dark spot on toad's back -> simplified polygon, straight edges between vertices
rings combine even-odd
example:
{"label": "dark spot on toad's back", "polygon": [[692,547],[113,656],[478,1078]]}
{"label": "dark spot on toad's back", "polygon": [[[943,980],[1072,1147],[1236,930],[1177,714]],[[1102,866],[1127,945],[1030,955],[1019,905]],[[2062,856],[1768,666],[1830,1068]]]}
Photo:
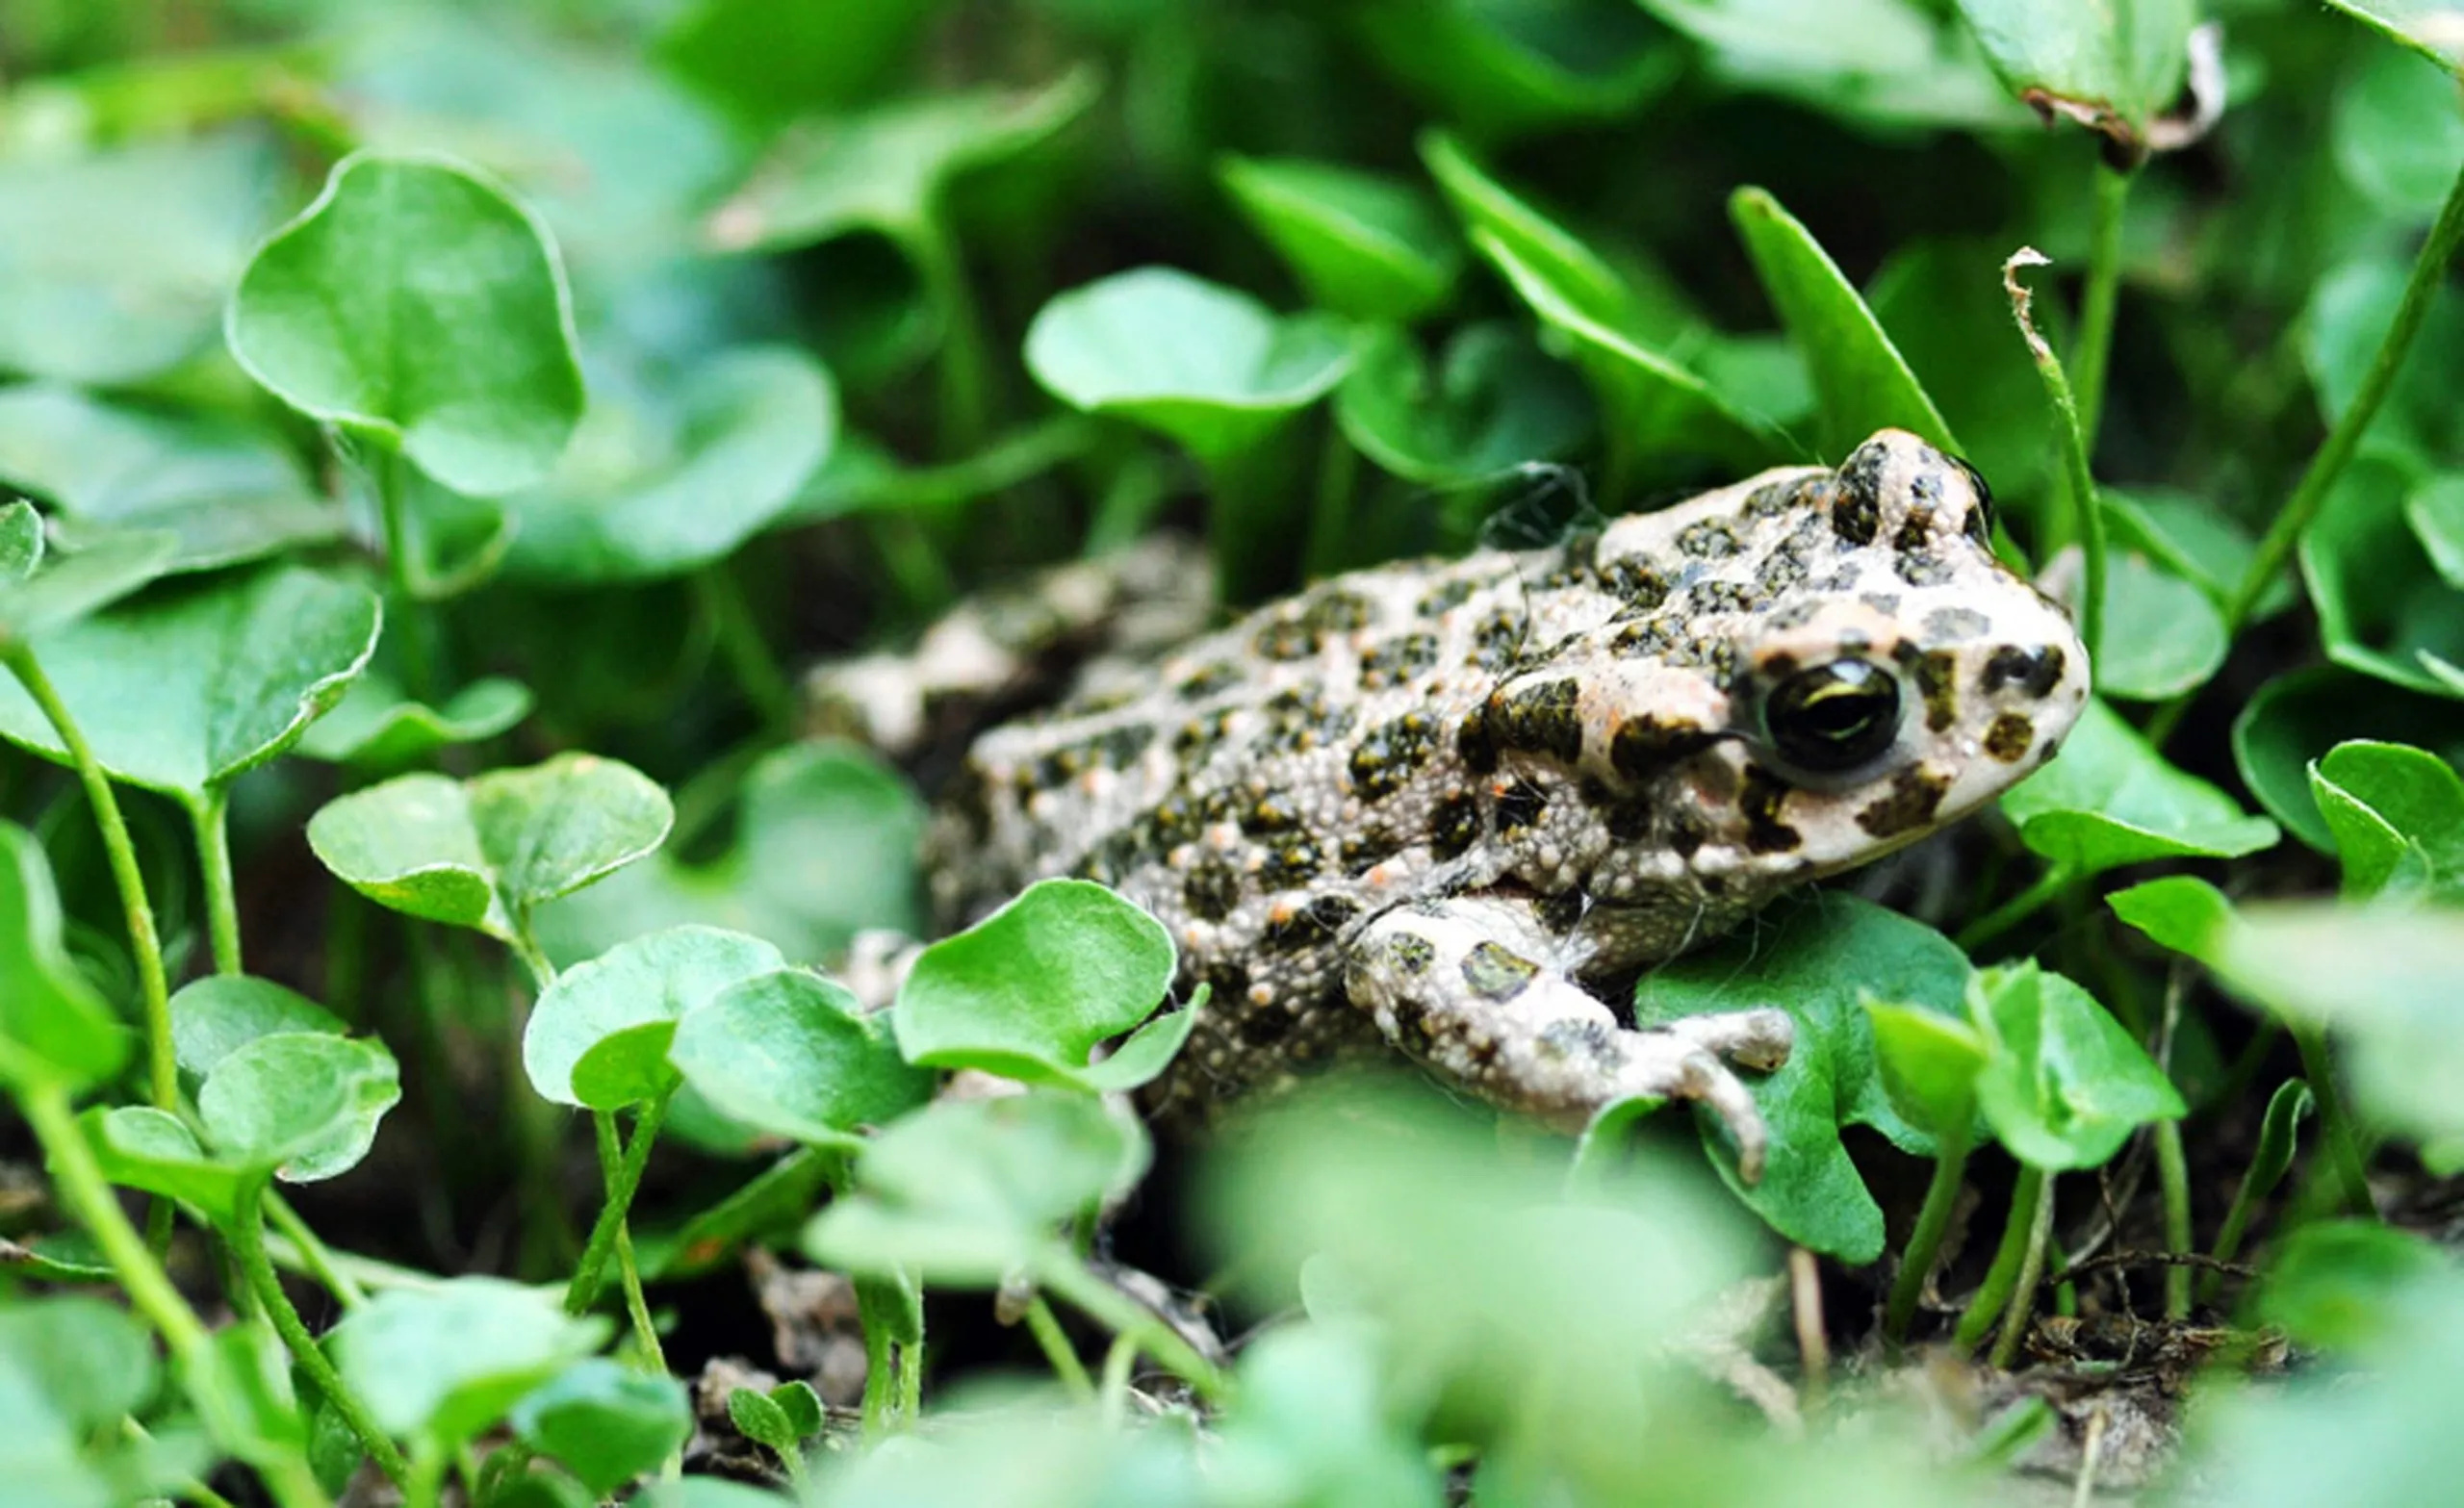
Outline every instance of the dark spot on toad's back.
{"label": "dark spot on toad's back", "polygon": [[1509,835],[1536,825],[1548,804],[1547,793],[1527,780],[1517,780],[1511,782],[1497,798],[1498,828],[1502,835]]}
{"label": "dark spot on toad's back", "polygon": [[1355,592],[1345,590],[1330,590],[1320,594],[1309,601],[1303,612],[1303,622],[1322,634],[1349,632],[1368,626],[1373,618],[1373,606],[1368,599]]}
{"label": "dark spot on toad's back", "polygon": [[1184,700],[1199,701],[1240,684],[1245,673],[1230,661],[1217,661],[1199,667],[1181,679],[1174,687],[1175,694]]}
{"label": "dark spot on toad's back", "polygon": [[1794,787],[1763,765],[1748,763],[1737,802],[1747,824],[1746,841],[1749,851],[1758,854],[1787,853],[1797,850],[1802,844],[1802,832],[1780,819],[1787,797]]}
{"label": "dark spot on toad's back", "polygon": [[1354,790],[1368,800],[1378,800],[1395,793],[1426,762],[1437,742],[1436,726],[1431,718],[1418,712],[1406,714],[1372,729],[1353,750],[1347,764]]}
{"label": "dark spot on toad's back", "polygon": [[1933,517],[1930,509],[1919,508],[1912,510],[1903,522],[1894,539],[1894,549],[1904,552],[1920,552],[1926,550],[1931,543]]}
{"label": "dark spot on toad's back", "polygon": [[2057,646],[2044,646],[2032,649],[2015,646],[2001,646],[1992,651],[1980,673],[1980,687],[1988,696],[2015,685],[2031,697],[2043,698],[2060,682],[2065,665],[2065,652]]}
{"label": "dark spot on toad's back", "polygon": [[1857,822],[1868,834],[1879,839],[1892,838],[1930,825],[1950,783],[1946,777],[1921,765],[1899,770],[1888,791],[1858,812]]}
{"label": "dark spot on toad's back", "polygon": [[2005,763],[2016,763],[2025,756],[2033,741],[2034,729],[2031,720],[2022,714],[2006,712],[1997,717],[1989,729],[1984,741],[1984,749],[1992,758]]}
{"label": "dark spot on toad's back", "polygon": [[1263,937],[1267,947],[1285,951],[1319,946],[1334,939],[1344,926],[1357,914],[1360,907],[1348,899],[1334,895],[1320,895],[1277,919],[1270,919]]}
{"label": "dark spot on toad's back", "polygon": [[1193,914],[1206,921],[1222,922],[1239,904],[1242,891],[1242,876],[1232,860],[1221,854],[1210,854],[1197,861],[1189,871],[1183,882],[1184,900]]}
{"label": "dark spot on toad's back", "polygon": [[1478,802],[1471,795],[1457,794],[1447,798],[1436,805],[1431,824],[1431,847],[1434,856],[1441,860],[1450,860],[1469,851],[1480,838],[1482,828]]}
{"label": "dark spot on toad's back", "polygon": [[1679,532],[1674,545],[1680,553],[1693,558],[1717,559],[1736,554],[1742,545],[1732,525],[1724,520],[1705,519],[1688,525]]}
{"label": "dark spot on toad's back", "polygon": [[1339,859],[1347,875],[1356,876],[1400,854],[1407,845],[1392,833],[1382,830],[1351,832],[1343,838],[1339,846]]}
{"label": "dark spot on toad's back", "polygon": [[1321,646],[1320,634],[1298,614],[1288,610],[1270,617],[1258,628],[1252,638],[1252,648],[1260,657],[1272,661],[1291,661],[1306,658],[1316,653]]}
{"label": "dark spot on toad's back", "polygon": [[1364,689],[1376,690],[1399,684],[1432,667],[1438,658],[1439,643],[1435,633],[1421,631],[1398,636],[1376,645],[1362,658],[1360,667],[1361,684]]}
{"label": "dark spot on toad's back", "polygon": [[1519,652],[1526,629],[1525,620],[1519,615],[1500,609],[1488,615],[1474,630],[1471,663],[1481,670],[1494,674],[1502,672],[1511,665]]}
{"label": "dark spot on toad's back", "polygon": [[1314,877],[1322,866],[1322,854],[1306,836],[1286,841],[1269,850],[1260,871],[1261,882],[1270,888],[1284,888],[1296,885]]}
{"label": "dark spot on toad's back", "polygon": [[1579,685],[1573,677],[1560,677],[1534,684],[1527,684],[1492,697],[1486,718],[1492,738],[1502,748],[1546,753],[1569,764],[1580,755],[1583,731],[1577,711]]}
{"label": "dark spot on toad's back", "polygon": [[1883,452],[1879,447],[1868,446],[1858,450],[1841,469],[1832,506],[1833,528],[1839,538],[1852,546],[1871,545],[1879,531],[1881,519],[1880,479]]}
{"label": "dark spot on toad's back", "polygon": [[1965,606],[1944,606],[1930,611],[1922,622],[1925,640],[1938,647],[1945,647],[1980,637],[1990,629],[1990,621],[1985,614]]}
{"label": "dark spot on toad's back", "polygon": [[1484,705],[1476,706],[1466,713],[1457,729],[1455,741],[1456,754],[1468,771],[1476,775],[1487,775],[1497,770],[1499,757],[1496,744],[1489,730]]}
{"label": "dark spot on toad's back", "polygon": [[1671,765],[1717,743],[1717,736],[1687,720],[1642,713],[1620,722],[1610,741],[1609,763],[1623,779],[1639,783],[1663,772]]}
{"label": "dark spot on toad's back", "polygon": [[1415,933],[1403,933],[1391,935],[1386,945],[1386,950],[1399,971],[1406,975],[1415,976],[1425,974],[1436,958],[1435,946],[1425,938]]}
{"label": "dark spot on toad's back", "polygon": [[1520,993],[1538,973],[1538,965],[1516,955],[1497,942],[1484,940],[1475,945],[1464,957],[1459,968],[1467,985],[1477,997],[1492,1001],[1505,1001]]}
{"label": "dark spot on toad's back", "polygon": [[1669,587],[1665,577],[1635,556],[1621,556],[1603,565],[1601,569],[1604,588],[1624,602],[1628,611],[1649,611],[1660,605],[1668,596]]}
{"label": "dark spot on toad's back", "polygon": [[1579,886],[1553,895],[1540,896],[1534,903],[1534,914],[1544,928],[1553,933],[1561,935],[1572,932],[1581,921],[1589,908],[1589,899]]}

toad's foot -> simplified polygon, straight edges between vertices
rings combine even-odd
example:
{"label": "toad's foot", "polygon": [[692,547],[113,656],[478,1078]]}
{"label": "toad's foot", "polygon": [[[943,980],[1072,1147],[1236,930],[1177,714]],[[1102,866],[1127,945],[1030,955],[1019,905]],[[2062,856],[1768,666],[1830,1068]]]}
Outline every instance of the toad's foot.
{"label": "toad's foot", "polygon": [[1719,1115],[1736,1144],[1740,1177],[1758,1181],[1768,1147],[1768,1131],[1747,1088],[1729,1065],[1769,1070],[1784,1063],[1793,1042],[1793,1022],[1779,1010],[1758,1010],[1691,1017],[1651,1030],[1623,1029],[1607,1007],[1552,961],[1557,946],[1524,896],[1468,895],[1390,911],[1366,929],[1350,949],[1346,977],[1348,995],[1399,1049],[1487,1101],[1575,1130],[1609,1104],[1636,1097],[1699,1100]]}

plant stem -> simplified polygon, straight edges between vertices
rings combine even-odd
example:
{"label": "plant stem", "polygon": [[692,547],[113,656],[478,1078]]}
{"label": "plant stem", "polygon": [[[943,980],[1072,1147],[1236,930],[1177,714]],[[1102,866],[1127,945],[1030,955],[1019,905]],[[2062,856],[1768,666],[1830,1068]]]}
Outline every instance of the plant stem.
{"label": "plant stem", "polygon": [[398,1485],[405,1482],[410,1464],[355,1393],[350,1391],[288,1297],[266,1252],[262,1202],[266,1185],[261,1178],[242,1189],[235,1219],[227,1234],[241,1270],[297,1365],[336,1409],[360,1444],[385,1474]]}
{"label": "plant stem", "polygon": [[1126,1411],[1126,1400],[1139,1345],[1133,1338],[1125,1334],[1117,1337],[1107,1352],[1102,1368],[1099,1398],[1099,1413],[1102,1424],[1108,1429],[1119,1427]]}
{"label": "plant stem", "polygon": [[1094,1401],[1096,1395],[1093,1382],[1045,1299],[1038,1292],[1027,1304],[1024,1316],[1029,1328],[1072,1399],[1082,1403]]}
{"label": "plant stem", "polygon": [[228,840],[228,787],[219,784],[210,787],[201,801],[188,805],[196,840],[208,916],[215,971],[222,976],[244,973],[235,883]]}
{"label": "plant stem", "polygon": [[412,547],[400,474],[403,460],[398,450],[378,441],[370,473],[376,497],[389,584],[388,627],[399,626],[395,641],[401,662],[406,685],[416,699],[431,700],[435,691],[435,666],[412,571]]}
{"label": "plant stem", "polygon": [[403,1487],[402,1498],[403,1508],[441,1508],[444,1482],[451,1458],[443,1446],[430,1438],[424,1437],[414,1444],[410,1465],[410,1474]]}
{"label": "plant stem", "polygon": [[1172,1328],[1140,1303],[1103,1280],[1070,1255],[1056,1253],[1051,1259],[1036,1263],[1036,1275],[1040,1285],[1125,1338],[1134,1338],[1142,1349],[1185,1381],[1206,1401],[1220,1403],[1229,1396],[1229,1380]]}
{"label": "plant stem", "polygon": [[74,719],[28,646],[15,642],[0,650],[0,656],[48,720],[69,754],[98,826],[121,903],[139,974],[145,1027],[150,1102],[157,1108],[177,1114],[179,1101],[176,1061],[170,1031],[167,984],[156,926],[131,835],[110,780]]}
{"label": "plant stem", "polygon": [[628,1227],[620,1222],[614,1240],[614,1255],[618,1267],[629,1316],[649,1366],[646,1369],[656,1375],[664,1375],[667,1369],[662,1346],[647,1303]]}
{"label": "plant stem", "polygon": [[983,447],[988,429],[991,366],[982,316],[967,279],[962,257],[940,214],[929,212],[903,242],[917,267],[927,298],[939,311],[943,325],[943,343],[938,367],[940,420],[937,438],[943,461],[972,455]]}
{"label": "plant stem", "polygon": [[2015,1287],[2003,1317],[2003,1326],[1989,1357],[1990,1366],[2007,1370],[2015,1359],[2033,1309],[2036,1290],[2043,1271],[2054,1209],[2053,1175],[2031,1169],[2036,1175],[2033,1206],[2029,1219],[2025,1251]]}
{"label": "plant stem", "polygon": [[1905,1340],[1926,1279],[1932,1270],[1960,1189],[1970,1147],[1972,1110],[1964,1110],[1954,1117],[1951,1129],[1938,1135],[1938,1150],[1932,1181],[1902,1257],[1902,1264],[1888,1297],[1884,1324],[1885,1339],[1895,1345]]}
{"label": "plant stem", "polygon": [[2124,207],[2136,171],[2117,171],[2099,163],[2094,169],[2094,203],[2090,268],[2081,304],[2081,323],[2074,347],[2070,371],[2077,399],[2082,432],[2092,456],[2100,425],[2120,282]]}
{"label": "plant stem", "polygon": [[692,576],[696,597],[711,626],[718,647],[739,686],[773,739],[783,739],[793,732],[797,700],[791,683],[760,631],[733,575],[722,561],[702,569]]}
{"label": "plant stem", "polygon": [[359,1284],[339,1266],[330,1249],[276,1190],[268,1189],[265,1198],[265,1209],[270,1221],[288,1240],[307,1275],[325,1289],[346,1311],[366,1304],[366,1293]]}
{"label": "plant stem", "polygon": [[[2193,1251],[2194,1236],[2186,1158],[2179,1121],[2164,1120],[2151,1127],[2159,1173],[2168,1250],[2178,1254]],[[2165,1274],[2167,1318],[2180,1320],[2189,1316],[2193,1270],[2185,1265],[2168,1265]]]}
{"label": "plant stem", "polygon": [[2100,652],[2107,568],[2104,521],[2088,456],[2080,414],[2066,373],[2050,346],[2036,330],[2029,315],[2030,292],[2017,278],[2019,268],[2045,265],[2046,258],[2027,247],[2005,263],[2004,281],[2014,313],[2034,360],[2053,412],[2056,443],[2065,462],[2065,472],[2074,509],[2074,525],[2084,557],[2079,617],[2080,633],[2092,655]]}
{"label": "plant stem", "polygon": [[2288,1026],[2299,1054],[2305,1076],[2315,1099],[2323,1137],[2339,1188],[2341,1208],[2374,1216],[2378,1213],[2369,1189],[2359,1142],[2335,1074],[2323,1032],[2313,1026]]}
{"label": "plant stem", "polygon": [[631,1138],[617,1155],[617,1130],[613,1112],[594,1112],[605,1192],[604,1201],[566,1293],[565,1308],[572,1315],[586,1313],[597,1300],[607,1258],[611,1254],[674,1092],[673,1086],[640,1108]]}
{"label": "plant stem", "polygon": [[1961,930],[1956,939],[1959,948],[1971,954],[1994,940],[2057,899],[2074,878],[2067,867],[2055,863],[2021,892]]}
{"label": "plant stem", "polygon": [[1955,1327],[1955,1343],[1963,1352],[1980,1343],[2010,1299],[2023,1259],[2028,1230],[2044,1178],[2041,1170],[2022,1164],[2013,1194],[2003,1235],[1987,1276]]}

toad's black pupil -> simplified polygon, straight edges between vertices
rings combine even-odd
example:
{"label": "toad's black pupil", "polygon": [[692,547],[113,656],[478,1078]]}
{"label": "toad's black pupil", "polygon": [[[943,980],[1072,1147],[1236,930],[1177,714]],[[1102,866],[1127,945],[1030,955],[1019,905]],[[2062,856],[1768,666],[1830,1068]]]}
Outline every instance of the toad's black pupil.
{"label": "toad's black pupil", "polygon": [[1790,763],[1811,774],[1837,774],[1856,769],[1886,752],[1897,738],[1900,698],[1897,683],[1887,672],[1861,659],[1841,659],[1796,673],[1776,686],[1766,703],[1764,725],[1776,753]]}

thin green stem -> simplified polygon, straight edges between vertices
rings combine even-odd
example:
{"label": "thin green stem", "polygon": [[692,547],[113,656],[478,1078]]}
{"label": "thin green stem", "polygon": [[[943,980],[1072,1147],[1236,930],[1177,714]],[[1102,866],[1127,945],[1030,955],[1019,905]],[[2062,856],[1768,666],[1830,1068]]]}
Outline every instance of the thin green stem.
{"label": "thin green stem", "polygon": [[2040,1170],[2023,1164],[2014,1188],[2010,1209],[2000,1242],[1986,1277],[1954,1329],[1955,1344],[1964,1352],[1981,1342],[2009,1301],[2018,1274],[2034,1212],[2045,1177]]}
{"label": "thin green stem", "polygon": [[197,846],[215,971],[224,976],[244,973],[236,887],[228,841],[228,789],[223,785],[211,786],[201,800],[188,805]]}
{"label": "thin green stem", "polygon": [[431,1438],[424,1437],[414,1444],[409,1476],[403,1486],[402,1497],[404,1508],[441,1508],[444,1483],[452,1460],[449,1453]]}
{"label": "thin green stem", "polygon": [[2054,1206],[2052,1174],[2039,1174],[2022,1263],[1989,1361],[1997,1368],[2008,1369],[2015,1360],[2034,1307],[2036,1290],[2042,1275],[2051,1228]]}
{"label": "thin green stem", "polygon": [[619,1224],[613,1245],[629,1317],[647,1365],[645,1369],[656,1375],[664,1375],[667,1370],[663,1350],[653,1317],[649,1310],[628,1226]]}
{"label": "thin green stem", "polygon": [[1188,1383],[1203,1399],[1219,1404],[1229,1396],[1230,1381],[1177,1332],[1142,1305],[1103,1280],[1073,1258],[1059,1257],[1036,1264],[1036,1274],[1041,1286],[1122,1336],[1134,1338],[1142,1349]]}
{"label": "thin green stem", "polygon": [[1972,1112],[1964,1109],[1953,1117],[1951,1128],[1939,1134],[1934,1173],[1887,1300],[1884,1327],[1885,1338],[1895,1345],[1906,1338],[1927,1277],[1932,1271],[1961,1188],[1970,1147]]}
{"label": "thin green stem", "polygon": [[156,925],[133,841],[111,781],[83,732],[28,646],[14,642],[0,650],[0,658],[27,690],[68,752],[97,824],[121,903],[139,975],[145,1028],[150,1102],[157,1108],[176,1114],[179,1106],[177,1069],[170,1029],[167,984]]}
{"label": "thin green stem", "polygon": [[277,1191],[268,1189],[264,1205],[271,1224],[286,1238],[302,1270],[334,1296],[346,1311],[365,1305],[367,1294],[358,1282],[343,1269],[325,1243]]}
{"label": "thin green stem", "polygon": [[2046,259],[2031,249],[2024,249],[2006,262],[2004,272],[2006,293],[2041,380],[2054,419],[2055,441],[2061,453],[2074,511],[2074,529],[2084,556],[2079,613],[2080,635],[2092,655],[2100,651],[2106,588],[2107,548],[2103,516],[2089,460],[2080,411],[2063,365],[2034,326],[2029,312],[2031,293],[2017,278],[2020,268],[2044,265]]}
{"label": "thin green stem", "polygon": [[991,365],[984,319],[967,278],[963,259],[942,217],[929,214],[904,242],[918,269],[926,296],[942,317],[943,340],[938,365],[939,449],[944,461],[973,454],[983,447],[988,432]]}
{"label": "thin green stem", "polygon": [[2066,866],[2054,864],[2026,888],[1983,916],[1972,921],[1957,934],[1956,941],[1961,950],[1973,954],[2054,902],[2075,878]]}
{"label": "thin green stem", "polygon": [[2360,1141],[2337,1079],[2323,1032],[2314,1027],[2295,1026],[2289,1028],[2301,1059],[2305,1078],[2313,1093],[2341,1207],[2348,1212],[2375,1215],[2377,1211],[2368,1187]]}
{"label": "thin green stem", "polygon": [[288,1297],[267,1254],[262,1204],[265,1183],[261,1179],[243,1189],[233,1224],[226,1233],[243,1274],[296,1364],[338,1413],[368,1454],[395,1484],[404,1483],[411,1466],[364,1403],[347,1386]]}
{"label": "thin green stem", "polygon": [[594,1112],[605,1189],[605,1199],[566,1292],[565,1306],[569,1314],[585,1314],[597,1300],[607,1260],[612,1252],[674,1093],[674,1086],[644,1105],[638,1114],[630,1140],[619,1156],[615,1150],[617,1134],[613,1112]]}
{"label": "thin green stem", "polygon": [[389,593],[387,619],[402,667],[405,684],[416,698],[432,699],[436,689],[436,669],[413,572],[413,550],[401,477],[403,459],[397,448],[378,443],[369,472],[375,494],[383,543]]}
{"label": "thin green stem", "polygon": [[1044,1352],[1050,1364],[1073,1400],[1083,1403],[1095,1401],[1095,1386],[1046,1300],[1040,1293],[1029,1300],[1024,1316],[1027,1326]]}
{"label": "thin green stem", "polygon": [[693,579],[697,601],[708,622],[718,648],[740,688],[773,739],[783,739],[793,732],[796,715],[795,689],[757,626],[734,575],[722,561],[695,573]]}
{"label": "thin green stem", "polygon": [[1138,1342],[1128,1334],[1118,1335],[1105,1355],[1099,1388],[1099,1418],[1106,1428],[1118,1427],[1125,1418],[1129,1387],[1140,1347]]}
{"label": "thin green stem", "polygon": [[[2187,1254],[2193,1250],[2194,1236],[2186,1157],[2179,1121],[2165,1119],[2152,1128],[2160,1183],[2168,1251]],[[2193,1271],[2188,1265],[2168,1265],[2165,1274],[2167,1318],[2177,1320],[2187,1318],[2191,1307]]]}
{"label": "thin green stem", "polygon": [[2124,208],[2136,171],[2118,171],[2099,163],[2094,169],[2094,202],[2090,268],[2081,304],[2081,320],[2070,366],[2083,434],[2092,455],[2099,433],[2120,283]]}
{"label": "thin green stem", "polygon": [[[2315,1111],[2316,1098],[2303,1080],[2294,1079],[2281,1084],[2270,1099],[2256,1145],[2209,1253],[2217,1264],[2232,1263],[2260,1203],[2272,1194],[2289,1169],[2297,1149],[2299,1119]],[[2220,1288],[2220,1273],[2211,1269],[2198,1279],[2199,1301],[2212,1303]]]}

